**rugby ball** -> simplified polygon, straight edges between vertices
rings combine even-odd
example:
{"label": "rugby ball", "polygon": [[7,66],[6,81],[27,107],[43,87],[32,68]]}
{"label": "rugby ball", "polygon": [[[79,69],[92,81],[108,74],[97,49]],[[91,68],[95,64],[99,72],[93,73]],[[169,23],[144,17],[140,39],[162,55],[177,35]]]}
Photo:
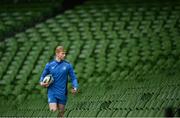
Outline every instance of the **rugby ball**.
{"label": "rugby ball", "polygon": [[48,83],[48,85],[52,84],[54,80],[52,76],[53,75],[49,75],[45,76],[45,78],[43,79],[43,83]]}

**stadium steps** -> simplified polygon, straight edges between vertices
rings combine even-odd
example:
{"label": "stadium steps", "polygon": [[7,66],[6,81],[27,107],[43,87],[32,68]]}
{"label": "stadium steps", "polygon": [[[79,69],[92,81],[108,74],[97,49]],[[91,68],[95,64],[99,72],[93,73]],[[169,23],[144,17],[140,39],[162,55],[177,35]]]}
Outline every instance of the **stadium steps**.
{"label": "stadium steps", "polygon": [[[39,81],[40,75],[46,63],[53,58],[54,53],[53,49],[58,45],[64,45],[67,50],[67,60],[73,64],[80,84],[80,93],[73,97],[69,93],[69,100],[66,106],[66,111],[65,116],[72,117],[78,116],[93,117],[99,116],[106,117],[130,117],[134,116],[139,117],[144,116],[155,117],[164,116],[164,112],[165,108],[171,106],[176,109],[179,107],[179,75],[178,77],[179,70],[178,66],[180,61],[178,61],[179,57],[179,13],[178,5],[171,4],[169,7],[165,2],[163,5],[157,3],[149,4],[127,4],[116,1],[103,2],[101,1],[91,1],[85,5],[75,7],[74,9],[68,10],[63,14],[58,15],[34,26],[20,33],[18,33],[13,37],[7,38],[5,42],[1,46],[0,69],[0,81],[1,85],[0,94],[4,99],[10,96],[17,99],[7,104],[15,103],[14,104],[22,102],[23,106],[17,106],[18,110],[6,109],[0,109],[1,116],[27,116],[31,117],[54,116],[58,114],[49,112],[47,103],[46,90],[39,86]],[[38,99],[43,99],[43,101],[34,102]],[[26,98],[31,102],[25,103]],[[71,87],[69,83],[68,90]],[[26,109],[26,103],[28,107]],[[3,111],[9,111],[6,113]]]}

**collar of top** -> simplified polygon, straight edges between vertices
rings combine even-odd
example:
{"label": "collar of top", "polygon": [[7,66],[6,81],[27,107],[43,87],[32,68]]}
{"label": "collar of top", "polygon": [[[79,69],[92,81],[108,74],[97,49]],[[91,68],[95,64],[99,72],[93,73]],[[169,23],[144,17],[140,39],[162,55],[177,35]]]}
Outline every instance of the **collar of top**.
{"label": "collar of top", "polygon": [[55,61],[60,62],[64,61],[62,60],[61,60],[56,57],[55,56]]}

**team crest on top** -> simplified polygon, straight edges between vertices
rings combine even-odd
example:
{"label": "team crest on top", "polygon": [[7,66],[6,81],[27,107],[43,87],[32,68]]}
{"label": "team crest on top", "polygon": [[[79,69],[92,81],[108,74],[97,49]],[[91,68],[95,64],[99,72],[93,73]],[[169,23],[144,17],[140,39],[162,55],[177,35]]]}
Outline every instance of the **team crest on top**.
{"label": "team crest on top", "polygon": [[63,70],[66,70],[66,67],[64,65]]}

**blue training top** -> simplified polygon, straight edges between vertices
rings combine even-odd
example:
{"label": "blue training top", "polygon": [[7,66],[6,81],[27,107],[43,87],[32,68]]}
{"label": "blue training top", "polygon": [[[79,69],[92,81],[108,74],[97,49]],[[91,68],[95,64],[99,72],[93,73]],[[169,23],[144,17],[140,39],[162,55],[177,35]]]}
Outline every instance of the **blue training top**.
{"label": "blue training top", "polygon": [[54,95],[58,98],[65,99],[67,98],[67,87],[68,79],[68,75],[70,76],[73,88],[78,88],[78,84],[77,79],[72,66],[70,63],[64,60],[63,60],[59,62],[55,60],[52,61],[46,64],[45,69],[44,69],[40,79],[40,82],[42,82],[45,76],[49,74],[51,74],[53,76],[54,80],[52,84],[50,86],[49,84],[48,91],[48,96],[53,95]]}

